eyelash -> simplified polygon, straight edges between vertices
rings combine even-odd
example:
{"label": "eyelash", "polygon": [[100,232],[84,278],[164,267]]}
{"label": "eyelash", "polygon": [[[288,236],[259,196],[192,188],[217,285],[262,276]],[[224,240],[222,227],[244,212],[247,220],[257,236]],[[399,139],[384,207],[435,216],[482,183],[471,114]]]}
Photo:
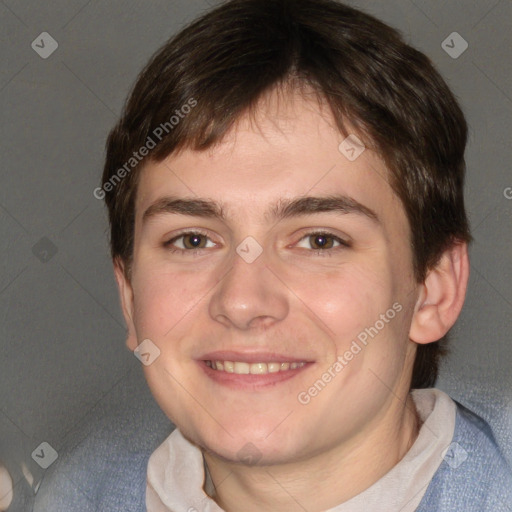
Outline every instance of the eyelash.
{"label": "eyelash", "polygon": [[318,236],[322,236],[333,240],[340,245],[331,248],[323,249],[306,249],[307,252],[316,256],[326,256],[330,257],[333,256],[333,252],[337,252],[351,247],[351,244],[347,241],[339,237],[332,233],[325,231],[314,230],[303,235],[300,239],[298,243],[305,239],[312,237]]}
{"label": "eyelash", "polygon": [[[328,249],[305,249],[310,253],[320,256],[332,256],[332,251],[341,250],[351,247],[351,244],[345,240],[327,231],[312,231],[303,235],[297,243],[309,237],[316,236],[322,236],[330,238],[339,243],[339,246]],[[186,253],[196,255],[206,248],[190,249],[182,249],[174,247],[173,244],[174,243],[181,238],[191,235],[200,235],[209,238],[208,234],[199,230],[183,232],[169,240],[164,242],[163,246],[172,253],[179,253],[183,254]]]}
{"label": "eyelash", "polygon": [[209,238],[208,234],[200,230],[196,230],[192,231],[188,231],[180,233],[164,243],[163,246],[172,253],[186,253],[194,255],[198,254],[203,248],[195,249],[182,249],[174,247],[172,244],[181,238],[190,235],[199,235],[204,237]]}

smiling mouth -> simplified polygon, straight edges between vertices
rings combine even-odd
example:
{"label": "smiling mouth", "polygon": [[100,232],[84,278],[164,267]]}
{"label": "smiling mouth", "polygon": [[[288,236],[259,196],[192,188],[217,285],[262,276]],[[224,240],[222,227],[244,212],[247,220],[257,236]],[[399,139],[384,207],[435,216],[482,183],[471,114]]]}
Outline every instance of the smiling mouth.
{"label": "smiling mouth", "polygon": [[258,362],[252,363],[236,361],[218,360],[206,360],[205,363],[208,367],[216,371],[240,375],[262,375],[266,374],[286,372],[300,369],[306,365],[306,362]]}

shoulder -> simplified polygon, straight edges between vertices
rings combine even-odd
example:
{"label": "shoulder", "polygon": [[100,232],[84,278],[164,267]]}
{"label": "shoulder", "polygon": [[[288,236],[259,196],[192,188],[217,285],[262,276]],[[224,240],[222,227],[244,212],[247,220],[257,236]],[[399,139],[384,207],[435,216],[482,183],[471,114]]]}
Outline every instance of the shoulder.
{"label": "shoulder", "polygon": [[46,475],[38,492],[33,512],[41,512],[51,510],[55,512],[68,512],[72,510],[79,512],[94,512],[101,510],[136,512],[144,510],[145,470],[149,454],[139,450],[129,453],[118,450],[110,446],[107,440],[89,438],[61,459],[52,472]]}
{"label": "shoulder", "polygon": [[137,397],[131,396],[114,405],[106,403],[102,411],[96,411],[71,435],[68,443],[59,452],[59,458],[47,471],[37,494],[33,511],[38,512],[95,512],[99,510],[130,512],[138,512],[145,511],[145,496],[147,463],[151,454],[169,434],[173,426],[154,402],[148,389],[137,390]]}
{"label": "shoulder", "polygon": [[505,460],[493,436],[490,426],[480,417],[457,402],[456,424],[452,443],[448,448],[441,464],[434,476],[419,507],[418,512],[432,511],[447,512],[463,510],[467,512],[506,512],[512,510],[512,470]]}

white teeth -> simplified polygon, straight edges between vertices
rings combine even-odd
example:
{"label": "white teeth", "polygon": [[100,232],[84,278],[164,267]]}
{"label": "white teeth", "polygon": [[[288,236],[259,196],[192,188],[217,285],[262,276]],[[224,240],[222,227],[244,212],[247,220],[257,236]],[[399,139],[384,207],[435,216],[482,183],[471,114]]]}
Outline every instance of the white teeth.
{"label": "white teeth", "polygon": [[220,361],[206,361],[206,365],[211,368],[218,371],[224,371],[228,373],[243,374],[250,374],[259,375],[271,373],[276,373],[280,371],[296,370],[303,367],[306,363],[302,362],[283,363],[275,362],[266,363],[262,362],[257,363],[253,363],[226,361]]}
{"label": "white teeth", "polygon": [[234,373],[237,374],[249,374],[250,372],[250,366],[248,363],[242,362],[234,362]]}
{"label": "white teeth", "polygon": [[268,363],[267,365],[269,374],[270,373],[275,373],[279,371],[280,369],[280,363]]}
{"label": "white teeth", "polygon": [[250,365],[250,373],[253,374],[264,374],[268,373],[268,368],[266,363],[254,363]]}

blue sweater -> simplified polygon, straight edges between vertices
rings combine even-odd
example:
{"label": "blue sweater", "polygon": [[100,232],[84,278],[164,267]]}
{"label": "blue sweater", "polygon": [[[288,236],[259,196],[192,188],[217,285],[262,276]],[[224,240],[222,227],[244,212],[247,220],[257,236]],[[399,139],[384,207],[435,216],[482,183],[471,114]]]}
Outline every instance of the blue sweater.
{"label": "blue sweater", "polygon": [[[145,512],[146,470],[149,456],[170,432],[170,424],[159,422],[157,430],[142,432],[139,427],[127,432],[118,425],[98,435],[92,434],[66,457],[61,458],[58,465],[46,477],[38,493],[33,512]],[[416,512],[512,512],[512,471],[505,461],[486,422],[458,403],[453,443],[458,443],[465,451],[458,454],[456,445],[453,453],[448,455],[435,474]]]}
{"label": "blue sweater", "polygon": [[444,460],[433,478],[416,512],[512,512],[512,470],[505,461],[494,439],[489,425],[482,419],[457,402],[456,422],[453,442],[463,447],[468,452],[467,459],[457,467],[457,463],[451,465]]}

